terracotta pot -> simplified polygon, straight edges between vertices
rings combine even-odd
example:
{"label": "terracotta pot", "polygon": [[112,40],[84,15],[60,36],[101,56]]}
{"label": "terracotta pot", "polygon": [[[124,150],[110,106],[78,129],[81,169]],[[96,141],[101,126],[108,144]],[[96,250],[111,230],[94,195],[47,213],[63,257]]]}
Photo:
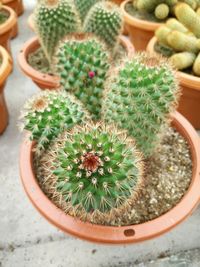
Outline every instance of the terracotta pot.
{"label": "terracotta pot", "polygon": [[145,50],[148,43],[150,39],[154,36],[154,31],[162,24],[158,23],[152,22],[138,19],[132,16],[127,12],[126,12],[125,8],[127,4],[128,3],[132,1],[133,0],[127,0],[123,2],[122,1],[121,7],[124,17],[125,23],[125,27],[128,32],[130,38],[136,50],[136,51],[140,51]]}
{"label": "terracotta pot", "polygon": [[[200,129],[200,77],[198,77],[179,71],[178,72],[178,77],[180,81],[180,85],[182,89],[182,95],[179,103],[179,107],[178,110],[187,118],[196,129]],[[150,40],[150,41],[147,47],[147,51],[151,53],[156,53],[154,50],[155,43],[157,42],[157,38],[155,37]]]}
{"label": "terracotta pot", "polygon": [[[59,87],[59,78],[56,76],[41,73],[30,66],[27,60],[29,54],[37,50],[40,46],[39,42],[37,37],[34,37],[24,44],[24,45],[18,57],[18,62],[21,69],[24,73],[32,79],[34,83],[38,85],[40,89],[54,89]],[[128,56],[132,56],[134,53],[134,48],[131,43],[126,37],[122,36],[120,36],[120,41],[121,43],[125,48],[128,52]]]}
{"label": "terracotta pot", "polygon": [[[2,0],[2,3],[7,6],[13,9],[16,13],[18,16],[19,1],[20,0]],[[11,37],[11,38],[15,38],[18,34],[18,23],[16,19],[16,22],[14,26],[13,27],[13,31]]]}
{"label": "terracotta pot", "polygon": [[183,116],[176,112],[173,116],[173,120],[172,124],[185,138],[189,144],[192,156],[193,164],[193,172],[191,184],[185,195],[177,205],[165,214],[153,220],[142,224],[119,227],[115,227],[92,224],[88,222],[83,222],[78,219],[66,214],[60,209],[55,206],[46,196],[42,191],[39,186],[32,168],[33,154],[32,150],[35,143],[27,140],[22,144],[20,156],[20,170],[22,183],[27,194],[32,203],[36,208],[47,220],[58,228],[67,233],[86,240],[99,243],[122,244],[139,242],[156,237],[168,231],[173,228],[191,214],[200,202],[200,140],[196,132],[188,121]]}
{"label": "terracotta pot", "polygon": [[7,78],[11,72],[12,70],[12,61],[10,56],[6,50],[1,46],[0,47],[0,57],[2,60],[2,62],[0,66],[0,134],[2,134],[6,128],[8,123],[8,111],[5,100],[4,93],[4,89],[6,82]]}
{"label": "terracotta pot", "polygon": [[18,0],[18,14],[17,12],[18,16],[21,16],[24,12],[24,7],[23,0]]}
{"label": "terracotta pot", "polygon": [[3,10],[4,10],[9,13],[9,17],[4,23],[0,25],[0,45],[4,47],[9,53],[11,53],[10,46],[10,39],[12,36],[13,29],[15,26],[17,22],[17,17],[15,11],[9,7],[5,6],[3,6]]}

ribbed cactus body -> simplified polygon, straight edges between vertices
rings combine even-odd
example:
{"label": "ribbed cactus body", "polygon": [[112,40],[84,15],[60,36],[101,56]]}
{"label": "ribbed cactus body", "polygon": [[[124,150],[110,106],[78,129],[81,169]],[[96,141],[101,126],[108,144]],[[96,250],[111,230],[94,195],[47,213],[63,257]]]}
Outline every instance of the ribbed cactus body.
{"label": "ribbed cactus body", "polygon": [[101,108],[102,96],[105,81],[110,62],[110,55],[106,48],[106,46],[92,35],[77,34],[79,35],[72,35],[67,37],[62,41],[57,49],[55,57],[55,61],[56,73],[60,76],[61,84],[66,91],[74,94],[77,98],[81,100],[87,109],[92,115],[94,119],[99,119],[100,112]]}
{"label": "ribbed cactus body", "polygon": [[74,0],[75,2],[76,7],[80,15],[80,17],[82,21],[83,22],[87,14],[92,6],[98,2],[102,1],[106,1],[104,0]]}
{"label": "ribbed cactus body", "polygon": [[195,60],[196,56],[194,53],[188,52],[180,52],[182,53],[177,53],[171,56],[170,59],[175,68],[179,69],[177,70],[182,70],[188,68],[192,66]]}
{"label": "ribbed cactus body", "polygon": [[72,131],[64,133],[59,141],[59,145],[53,153],[56,157],[52,159],[55,167],[54,173],[57,177],[56,186],[57,190],[73,209],[75,213],[79,211],[89,215],[100,213],[106,214],[111,212],[115,209],[119,209],[123,206],[128,206],[130,202],[134,199],[138,192],[139,186],[142,180],[142,162],[141,154],[135,149],[134,141],[126,136],[126,134],[112,126],[106,126],[102,124],[95,124],[90,123],[82,127],[74,127]]}
{"label": "ribbed cactus body", "polygon": [[176,16],[181,23],[186,27],[193,33],[194,33],[197,38],[200,38],[200,16],[188,5],[184,3],[183,3],[176,5],[175,12]]}
{"label": "ribbed cactus body", "polygon": [[31,139],[37,141],[37,150],[39,151],[47,148],[51,141],[61,132],[65,129],[71,129],[77,123],[79,124],[83,122],[88,120],[89,116],[83,107],[81,103],[72,96],[64,92],[52,91],[47,91],[40,93],[32,98],[25,104],[24,109],[22,113],[22,118],[23,128],[31,132]]}
{"label": "ribbed cactus body", "polygon": [[158,0],[136,0],[136,6],[139,11],[153,12],[158,4],[162,2]]}
{"label": "ribbed cactus body", "polygon": [[35,12],[35,29],[37,33],[42,47],[48,60],[51,62],[52,57],[54,53],[55,48],[61,38],[67,34],[80,31],[81,27],[81,23],[73,1],[71,0],[42,0],[37,6]]}
{"label": "ribbed cactus body", "polygon": [[134,137],[138,146],[146,157],[154,152],[156,145],[160,140],[159,135],[163,132],[163,127],[168,121],[170,112],[175,109],[179,95],[179,87],[177,86],[174,72],[170,64],[163,59],[143,54],[139,54],[134,57],[132,61],[125,64],[108,82],[102,108],[102,114],[105,121],[110,122],[114,121],[119,127],[128,130],[129,135]]}
{"label": "ribbed cactus body", "polygon": [[194,63],[193,68],[194,73],[198,76],[200,76],[200,51],[198,55],[196,58]]}
{"label": "ribbed cactus body", "polygon": [[114,50],[116,46],[118,43],[118,38],[122,31],[123,25],[123,20],[120,8],[115,4],[111,2],[105,1],[103,2],[98,3],[91,8],[85,20],[84,25],[83,27],[85,32],[88,32],[93,33],[103,40],[107,45],[107,46],[113,50]]}
{"label": "ribbed cactus body", "polygon": [[200,47],[200,39],[199,41],[196,37],[184,34],[184,33],[177,31],[172,31],[167,37],[167,41],[170,46],[176,51],[186,51],[196,53],[199,51]]}

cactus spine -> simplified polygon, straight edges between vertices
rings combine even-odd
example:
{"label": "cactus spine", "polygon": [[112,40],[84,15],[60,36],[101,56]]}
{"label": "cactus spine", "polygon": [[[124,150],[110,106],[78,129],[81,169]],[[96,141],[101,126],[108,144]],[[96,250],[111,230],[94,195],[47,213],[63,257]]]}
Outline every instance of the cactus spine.
{"label": "cactus spine", "polygon": [[64,40],[61,42],[56,51],[55,59],[56,73],[60,76],[62,85],[66,91],[72,93],[80,100],[81,100],[86,107],[92,115],[94,119],[99,119],[100,114],[102,97],[102,93],[104,88],[104,82],[107,77],[107,72],[109,67],[110,59],[110,55],[106,48],[106,46],[94,36],[90,34],[73,34],[75,35],[66,36]]}
{"label": "cactus spine", "polygon": [[71,0],[43,0],[37,4],[35,11],[35,29],[38,35],[41,45],[46,56],[50,63],[54,52],[55,48],[58,43],[58,41],[66,35],[72,32],[76,32],[80,31],[81,27],[81,23],[73,1]]}
{"label": "cactus spine", "polygon": [[50,161],[54,163],[54,168],[53,172],[55,176],[56,188],[68,205],[68,209],[72,209],[74,214],[81,214],[81,217],[92,217],[96,214],[112,216],[114,211],[119,211],[124,208],[127,209],[130,203],[134,203],[136,197],[142,181],[143,168],[142,163],[142,155],[136,150],[133,139],[126,136],[126,133],[118,130],[113,126],[106,126],[101,123],[95,124],[89,123],[84,126],[76,126],[69,132],[64,132],[58,141],[59,145],[52,151]]}
{"label": "cactus spine", "polygon": [[139,54],[134,57],[132,61],[128,62],[111,77],[107,85],[102,110],[104,121],[110,122],[114,121],[119,127],[127,130],[130,136],[134,137],[138,146],[145,156],[151,155],[155,150],[156,144],[160,142],[159,135],[163,132],[163,127],[168,120],[170,112],[174,110],[177,104],[179,96],[179,88],[175,78],[175,74],[173,69],[168,61],[159,57],[151,56],[147,54]]}
{"label": "cactus spine", "polygon": [[101,2],[94,5],[90,10],[85,20],[84,25],[83,27],[85,32],[93,33],[95,34],[104,41],[107,45],[107,46],[113,50],[115,50],[115,48],[118,43],[118,38],[122,31],[123,25],[123,20],[120,8],[115,4],[114,3],[105,1],[106,2]]}

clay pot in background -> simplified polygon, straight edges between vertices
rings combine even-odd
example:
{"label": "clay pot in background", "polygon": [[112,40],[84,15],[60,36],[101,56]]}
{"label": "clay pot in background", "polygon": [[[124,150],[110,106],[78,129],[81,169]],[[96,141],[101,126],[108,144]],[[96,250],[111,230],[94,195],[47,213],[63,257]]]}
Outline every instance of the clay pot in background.
{"label": "clay pot in background", "polygon": [[[21,2],[18,0],[2,0],[3,5],[5,5],[13,9],[16,13],[18,16],[19,3]],[[11,38],[15,38],[18,34],[18,24],[17,20],[15,25],[14,25],[12,34]]]}
{"label": "clay pot in background", "polygon": [[[198,77],[185,73],[181,71],[178,71],[178,76],[182,90],[182,95],[180,100],[178,109],[180,113],[182,113],[191,123],[196,129],[200,129],[200,77]],[[150,41],[147,47],[147,51],[151,53],[157,53],[154,51],[154,47],[157,41],[157,37],[153,37]]]}
{"label": "clay pot in background", "polygon": [[4,93],[4,89],[6,82],[7,79],[12,70],[12,61],[10,56],[6,50],[1,46],[0,47],[0,57],[2,61],[0,65],[0,134],[2,134],[6,128],[8,123],[8,112],[5,100]]}
{"label": "clay pot in background", "polygon": [[[25,43],[19,54],[18,58],[18,62],[21,69],[24,73],[26,75],[32,79],[34,83],[38,85],[40,89],[54,89],[59,87],[59,78],[55,76],[47,74],[44,74],[36,70],[30,66],[27,60],[29,54],[37,50],[40,46],[39,42],[37,37],[34,37]],[[134,48],[131,43],[126,37],[122,36],[120,36],[120,41],[123,46],[126,50],[127,51],[127,55],[131,57],[134,53],[135,52]]]}
{"label": "clay pot in background", "polygon": [[141,51],[145,50],[148,43],[150,39],[154,36],[154,32],[161,24],[159,23],[142,20],[136,18],[132,16],[127,12],[125,8],[127,4],[133,0],[127,0],[123,2],[122,1],[121,7],[124,17],[125,23],[125,27],[128,32],[130,38],[136,50],[137,51]]}
{"label": "clay pot in background", "polygon": [[0,45],[4,47],[9,53],[11,53],[10,44],[10,39],[12,35],[13,29],[15,26],[17,22],[17,16],[14,10],[11,8],[7,6],[3,6],[2,9],[6,11],[9,15],[8,19],[2,24],[0,26]]}
{"label": "clay pot in background", "polygon": [[52,203],[43,192],[39,186],[33,170],[33,151],[34,143],[27,140],[23,142],[20,155],[20,169],[21,179],[25,190],[30,200],[37,210],[51,223],[61,230],[79,238],[98,243],[117,244],[123,244],[134,243],[154,238],[169,231],[180,223],[190,215],[200,202],[200,140],[196,132],[189,122],[181,115],[177,112],[172,115],[173,119],[172,126],[187,140],[190,147],[193,163],[192,181],[185,195],[177,205],[166,213],[157,218],[147,222],[136,225],[114,227],[94,224],[88,222],[84,222],[78,219],[66,214]]}

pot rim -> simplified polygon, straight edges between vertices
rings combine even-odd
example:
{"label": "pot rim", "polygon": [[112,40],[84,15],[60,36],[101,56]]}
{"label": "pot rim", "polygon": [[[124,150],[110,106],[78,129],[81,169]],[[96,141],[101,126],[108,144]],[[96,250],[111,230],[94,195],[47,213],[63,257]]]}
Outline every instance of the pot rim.
{"label": "pot rim", "polygon": [[122,2],[120,6],[122,11],[123,16],[126,23],[133,26],[137,28],[140,28],[146,31],[155,31],[158,27],[162,25],[164,23],[150,22],[152,21],[143,20],[136,18],[135,17],[130,15],[125,9],[127,3],[131,2],[131,0],[127,0],[123,2]]}
{"label": "pot rim", "polygon": [[[18,63],[21,69],[27,76],[31,77],[32,80],[44,85],[48,86],[55,89],[59,87],[60,86],[59,81],[59,77],[53,75],[45,74],[35,69],[28,63],[27,58],[29,54],[29,53],[34,51],[38,48],[40,47],[39,40],[37,36],[35,36],[27,41],[23,46],[18,56]],[[123,45],[127,52],[127,56],[130,57],[134,56],[135,50],[132,44],[126,36],[120,35],[119,38],[120,43]]]}
{"label": "pot rim", "polygon": [[192,180],[189,188],[182,199],[176,206],[166,213],[155,219],[141,224],[135,225],[115,227],[116,226],[107,226],[92,224],[88,222],[83,222],[80,220],[64,213],[61,209],[57,208],[47,197],[40,188],[32,169],[32,152],[33,142],[27,140],[23,142],[20,155],[20,173],[23,186],[30,200],[37,210],[51,223],[63,231],[79,238],[97,243],[110,244],[126,244],[139,242],[156,237],[170,230],[190,215],[200,202],[200,194],[199,190],[200,186],[200,139],[193,127],[180,113],[176,112],[172,116],[173,120],[172,124],[187,140],[190,146],[191,154],[192,154],[193,168]]}
{"label": "pot rim", "polygon": [[12,70],[12,61],[11,57],[7,51],[4,47],[0,46],[0,53],[2,60],[2,62],[0,66],[0,85],[4,84],[7,78],[11,72]]}
{"label": "pot rim", "polygon": [[9,17],[8,18],[4,23],[0,25],[0,35],[2,35],[7,32],[11,30],[12,30],[13,26],[16,24],[17,20],[17,16],[14,10],[7,6],[4,6],[3,4],[2,8],[9,13]]}
{"label": "pot rim", "polygon": [[[194,89],[198,91],[200,91],[200,77],[198,77],[185,73],[181,71],[177,71],[177,76],[180,81],[180,84],[187,87]],[[147,46],[147,49],[146,49],[148,52],[158,54],[154,49],[154,46],[157,41],[157,37],[155,36],[152,38],[151,38]]]}

